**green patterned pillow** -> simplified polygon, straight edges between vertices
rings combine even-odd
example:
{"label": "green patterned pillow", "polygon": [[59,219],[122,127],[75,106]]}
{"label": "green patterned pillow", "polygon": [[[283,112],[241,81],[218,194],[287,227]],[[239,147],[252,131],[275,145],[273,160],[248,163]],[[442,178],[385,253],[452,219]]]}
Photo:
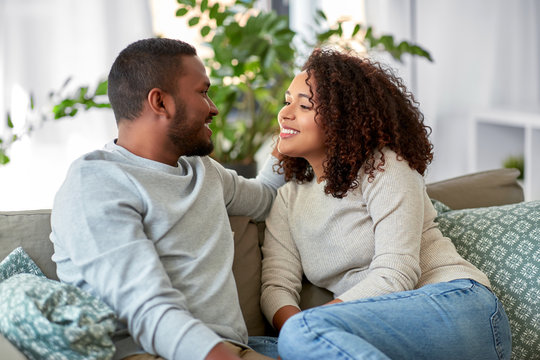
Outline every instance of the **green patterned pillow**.
{"label": "green patterned pillow", "polygon": [[0,283],[0,331],[11,343],[17,347],[30,359],[111,359],[116,350],[110,337],[115,328],[115,316],[112,310],[98,299],[86,293],[74,286],[31,274],[17,274]]}
{"label": "green patterned pillow", "polygon": [[27,273],[45,277],[41,270],[21,247],[18,247],[9,254],[0,264],[0,283],[13,275],[23,273]]}
{"label": "green patterned pillow", "polygon": [[459,253],[466,259],[483,271],[490,280],[493,290],[503,304],[510,321],[512,332],[512,359],[540,359],[540,201],[533,201],[501,206],[458,210],[451,210],[440,202],[432,201],[439,212],[437,219],[441,232],[453,241]]}

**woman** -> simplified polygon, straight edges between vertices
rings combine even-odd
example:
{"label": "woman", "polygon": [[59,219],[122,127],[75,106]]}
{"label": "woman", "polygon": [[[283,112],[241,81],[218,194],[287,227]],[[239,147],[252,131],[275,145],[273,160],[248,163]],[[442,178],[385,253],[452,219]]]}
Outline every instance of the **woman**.
{"label": "woman", "polygon": [[[369,60],[330,50],[315,50],[286,92],[284,106],[278,116],[281,129],[278,149],[283,156],[278,166],[288,181],[279,191],[268,219],[263,251],[262,308],[269,321],[279,330],[279,354],[285,359],[510,359],[511,350],[509,323],[501,305],[489,288],[490,282],[482,272],[459,256],[450,240],[442,235],[434,220],[436,213],[426,192],[423,175],[432,159],[432,146],[428,140],[428,130],[412,96],[392,73]],[[303,274],[314,284],[332,292],[335,298],[330,304],[301,312],[298,306]]]}

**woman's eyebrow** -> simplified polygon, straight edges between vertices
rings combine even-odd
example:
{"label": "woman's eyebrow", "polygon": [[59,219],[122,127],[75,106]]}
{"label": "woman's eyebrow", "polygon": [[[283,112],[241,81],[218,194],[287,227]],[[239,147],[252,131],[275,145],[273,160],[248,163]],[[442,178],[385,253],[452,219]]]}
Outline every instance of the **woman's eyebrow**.
{"label": "woman's eyebrow", "polygon": [[[303,97],[309,99],[311,98],[311,96],[307,94],[303,93],[299,93],[298,95],[299,97]],[[286,90],[285,95],[287,95],[291,96],[291,94],[288,90],[287,92]]]}

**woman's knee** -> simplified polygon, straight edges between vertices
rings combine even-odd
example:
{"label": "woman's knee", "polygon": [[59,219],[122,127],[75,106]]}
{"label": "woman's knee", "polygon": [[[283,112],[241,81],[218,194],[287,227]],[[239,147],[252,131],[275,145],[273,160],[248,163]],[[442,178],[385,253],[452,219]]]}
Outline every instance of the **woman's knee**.
{"label": "woman's knee", "polygon": [[288,319],[280,331],[278,343],[278,352],[283,359],[287,359],[302,358],[298,356],[305,352],[315,337],[305,320],[304,313],[301,312]]}
{"label": "woman's knee", "polygon": [[282,328],[280,332],[278,343],[278,349],[280,356],[284,359],[306,359],[307,354],[311,354],[322,346],[323,338],[322,334],[335,331],[336,329],[340,328],[340,324],[336,324],[333,316],[328,316],[326,309],[318,308],[314,308],[297,314],[287,320]]}

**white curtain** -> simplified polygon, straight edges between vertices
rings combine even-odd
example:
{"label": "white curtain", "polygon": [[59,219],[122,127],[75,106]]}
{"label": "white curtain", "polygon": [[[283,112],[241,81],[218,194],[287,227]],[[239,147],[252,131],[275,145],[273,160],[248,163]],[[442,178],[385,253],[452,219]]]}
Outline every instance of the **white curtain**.
{"label": "white curtain", "polygon": [[435,146],[435,159],[429,170],[428,179],[433,181],[468,173],[469,156],[468,141],[469,116],[473,112],[490,108],[510,108],[516,110],[540,110],[540,2],[535,0],[366,0],[366,21],[382,31],[393,33],[403,38],[412,39],[428,49],[434,58],[434,64],[420,59],[406,59],[400,71],[412,86],[428,124],[434,128],[432,139]]}
{"label": "white curtain", "polygon": [[[99,80],[106,78],[111,65],[119,51],[133,41],[153,36],[150,7],[147,0],[0,0],[0,135],[6,133],[6,112],[10,110],[16,129],[25,119],[29,93],[33,93],[36,107],[44,111],[49,106],[48,93],[60,89],[67,78],[71,77],[72,88],[83,85],[95,86]],[[51,207],[54,195],[64,178],[69,165],[75,158],[112,140],[116,134],[115,121],[111,109],[86,111],[73,119],[45,122],[34,131],[31,136],[14,143],[9,152],[12,161],[4,166],[0,165],[0,210],[13,210]]]}

